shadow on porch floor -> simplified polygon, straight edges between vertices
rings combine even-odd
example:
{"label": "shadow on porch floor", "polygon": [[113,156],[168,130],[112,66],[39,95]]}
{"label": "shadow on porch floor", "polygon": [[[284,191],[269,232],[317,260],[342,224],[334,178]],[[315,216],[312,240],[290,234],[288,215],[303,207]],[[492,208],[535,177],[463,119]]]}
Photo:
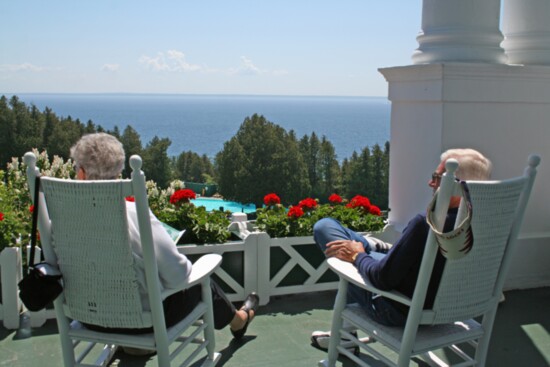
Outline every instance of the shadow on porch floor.
{"label": "shadow on porch floor", "polygon": [[[325,357],[325,353],[310,346],[309,338],[312,330],[329,330],[334,292],[321,292],[317,293],[272,298],[270,304],[260,308],[256,319],[249,328],[248,335],[240,342],[233,341],[228,330],[216,331],[216,349],[223,355],[217,366],[231,367],[292,366],[316,366],[318,361]],[[506,292],[506,301],[500,304],[489,351],[487,366],[503,367],[512,366],[522,366],[537,367],[550,366],[550,295],[550,288],[538,288],[540,289]],[[50,320],[42,327],[30,331],[26,330],[10,331],[0,327],[0,366],[36,366],[45,367],[62,365],[59,341],[54,320]],[[156,366],[156,357],[130,357],[119,351],[111,365],[122,367],[139,367]],[[346,367],[354,365],[351,361],[342,358],[338,365]],[[421,362],[411,364],[415,366],[426,366]],[[362,359],[370,358],[363,353]]]}

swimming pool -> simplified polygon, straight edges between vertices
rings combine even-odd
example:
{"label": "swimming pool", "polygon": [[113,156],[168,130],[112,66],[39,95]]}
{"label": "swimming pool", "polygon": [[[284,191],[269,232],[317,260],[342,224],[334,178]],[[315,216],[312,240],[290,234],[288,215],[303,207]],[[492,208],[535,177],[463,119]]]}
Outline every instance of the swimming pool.
{"label": "swimming pool", "polygon": [[243,204],[236,202],[213,198],[205,198],[201,197],[196,199],[192,199],[191,202],[196,206],[204,206],[207,211],[218,210],[227,210],[233,213],[235,212],[254,213],[256,212],[256,206],[253,204]]}

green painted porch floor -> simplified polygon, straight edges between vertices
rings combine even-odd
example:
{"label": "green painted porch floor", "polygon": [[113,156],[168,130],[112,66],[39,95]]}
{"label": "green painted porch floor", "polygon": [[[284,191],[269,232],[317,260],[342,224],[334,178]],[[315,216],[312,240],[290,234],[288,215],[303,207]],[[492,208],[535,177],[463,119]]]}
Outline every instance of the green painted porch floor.
{"label": "green painted porch floor", "polygon": [[[216,349],[223,355],[217,366],[234,367],[265,366],[316,366],[318,361],[325,357],[325,353],[310,346],[309,337],[312,330],[325,330],[329,329],[334,292],[321,292],[310,294],[276,297],[268,305],[260,308],[258,315],[249,328],[248,335],[240,342],[233,341],[228,330],[216,331]],[[540,289],[506,292],[506,301],[500,304],[490,346],[487,366],[505,367],[510,366],[541,367],[550,365],[550,288],[538,288]],[[54,320],[50,320],[42,327],[31,330],[31,337],[24,330],[12,331],[0,327],[0,366],[36,366],[45,367],[62,365],[59,341]],[[115,355],[112,366],[129,367],[156,366],[156,357],[132,357],[120,352]],[[342,357],[337,366],[353,366],[351,361]],[[421,361],[415,361],[412,366],[425,366]],[[362,353],[363,360],[370,358]]]}

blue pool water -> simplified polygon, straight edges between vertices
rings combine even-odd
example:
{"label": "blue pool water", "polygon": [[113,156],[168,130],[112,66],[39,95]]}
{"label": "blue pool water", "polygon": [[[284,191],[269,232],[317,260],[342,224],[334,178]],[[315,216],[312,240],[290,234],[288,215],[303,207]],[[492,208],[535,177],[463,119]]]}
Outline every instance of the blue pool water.
{"label": "blue pool water", "polygon": [[256,206],[253,204],[243,204],[236,202],[219,199],[211,198],[198,198],[190,201],[196,206],[204,206],[207,211],[218,210],[223,207],[223,210],[227,210],[233,213],[235,212],[254,213],[256,212]]}

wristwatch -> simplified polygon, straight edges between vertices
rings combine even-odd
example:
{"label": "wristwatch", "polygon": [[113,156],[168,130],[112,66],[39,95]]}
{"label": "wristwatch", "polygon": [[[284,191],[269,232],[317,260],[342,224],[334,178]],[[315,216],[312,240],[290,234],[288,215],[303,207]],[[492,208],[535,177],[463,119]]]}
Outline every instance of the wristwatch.
{"label": "wristwatch", "polygon": [[354,253],[351,259],[352,259],[352,263],[355,263],[355,261],[359,253],[360,252],[355,252],[357,253]]}

